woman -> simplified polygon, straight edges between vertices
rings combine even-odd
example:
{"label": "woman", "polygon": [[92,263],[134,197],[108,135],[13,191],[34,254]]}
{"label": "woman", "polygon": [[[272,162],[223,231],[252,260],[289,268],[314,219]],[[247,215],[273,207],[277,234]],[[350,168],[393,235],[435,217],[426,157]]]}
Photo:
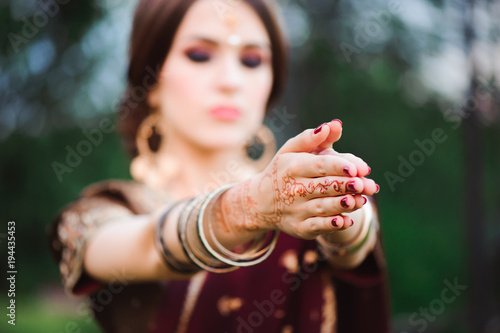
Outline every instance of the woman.
{"label": "woman", "polygon": [[[342,123],[336,120],[305,131],[288,141],[275,155],[268,131],[262,128],[263,117],[283,88],[286,59],[286,49],[272,9],[268,2],[254,0],[225,3],[206,0],[141,0],[137,8],[132,31],[128,90],[121,109],[120,127],[128,148],[135,156],[130,169],[136,182],[110,181],[89,186],[78,200],[62,211],[52,229],[51,244],[60,267],[65,287],[69,293],[88,296],[97,319],[105,332],[382,332],[388,330],[384,266],[377,235],[376,215],[366,197],[378,192],[379,186],[366,177],[371,171],[367,164],[353,155],[336,153],[331,147],[341,137]],[[263,143],[264,153],[254,161],[245,154],[248,142]]]}

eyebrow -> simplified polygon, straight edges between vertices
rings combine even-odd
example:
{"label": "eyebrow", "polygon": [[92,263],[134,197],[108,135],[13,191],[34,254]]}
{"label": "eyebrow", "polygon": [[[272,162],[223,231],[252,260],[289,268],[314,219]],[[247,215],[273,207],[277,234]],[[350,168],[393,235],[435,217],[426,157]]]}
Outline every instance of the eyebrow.
{"label": "eyebrow", "polygon": [[[193,35],[188,38],[190,40],[197,39],[195,40],[200,40],[207,43],[214,45],[219,45],[220,43],[215,40],[209,38],[204,36],[197,35]],[[266,42],[252,42],[250,43],[242,44],[245,48],[252,47],[258,47],[271,50],[271,48],[270,44]]]}

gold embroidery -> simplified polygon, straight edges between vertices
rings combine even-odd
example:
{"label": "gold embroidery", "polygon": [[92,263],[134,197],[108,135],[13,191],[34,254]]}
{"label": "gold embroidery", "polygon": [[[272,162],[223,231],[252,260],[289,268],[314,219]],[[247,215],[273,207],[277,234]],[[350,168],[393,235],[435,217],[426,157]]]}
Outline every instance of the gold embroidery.
{"label": "gold embroidery", "polygon": [[321,333],[332,333],[336,332],[335,326],[336,320],[336,310],[335,293],[332,285],[331,278],[327,272],[322,272],[323,288],[323,309],[322,313],[323,321],[321,327]]}
{"label": "gold embroidery", "polygon": [[280,309],[279,309],[275,310],[275,311],[273,315],[275,318],[280,319],[284,318],[285,314],[284,310]]}
{"label": "gold embroidery", "polygon": [[207,274],[206,270],[198,273],[191,278],[189,286],[187,291],[186,298],[184,303],[176,333],[183,333],[187,331],[188,324],[197,301],[203,285],[205,281]]}
{"label": "gold embroidery", "polygon": [[297,254],[295,250],[287,250],[281,256],[279,261],[281,265],[285,267],[288,271],[294,274],[296,274],[299,270],[299,266]]}
{"label": "gold embroidery", "polygon": [[63,213],[61,217],[61,221],[58,226],[58,237],[62,246],[61,260],[59,264],[60,271],[63,283],[68,294],[71,294],[73,288],[82,274],[83,268],[83,253],[88,239],[98,226],[115,219],[130,216],[131,212],[127,208],[118,205],[96,206],[84,202],[83,205],[87,205],[88,209],[80,213],[70,210]]}
{"label": "gold embroidery", "polygon": [[307,250],[304,255],[303,259],[305,264],[308,265],[312,264],[317,261],[318,257],[317,253],[313,250]]}
{"label": "gold embroidery", "polygon": [[237,297],[231,297],[224,295],[224,296],[220,298],[217,304],[217,307],[222,316],[228,316],[231,312],[236,311],[237,311],[241,308],[243,304],[243,300],[241,298]]}

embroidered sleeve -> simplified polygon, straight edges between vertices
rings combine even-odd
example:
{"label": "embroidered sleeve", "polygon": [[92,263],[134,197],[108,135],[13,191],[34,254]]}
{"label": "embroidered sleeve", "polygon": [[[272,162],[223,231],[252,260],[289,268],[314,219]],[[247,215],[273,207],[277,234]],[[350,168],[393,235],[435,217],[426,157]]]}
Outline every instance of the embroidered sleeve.
{"label": "embroidered sleeve", "polygon": [[100,285],[85,274],[83,267],[83,256],[86,244],[90,236],[101,226],[109,222],[131,215],[131,211],[123,205],[107,198],[97,197],[91,198],[82,198],[61,213],[55,224],[54,231],[55,235],[51,245],[59,258],[59,267],[63,284],[67,293],[75,295],[88,293]]}

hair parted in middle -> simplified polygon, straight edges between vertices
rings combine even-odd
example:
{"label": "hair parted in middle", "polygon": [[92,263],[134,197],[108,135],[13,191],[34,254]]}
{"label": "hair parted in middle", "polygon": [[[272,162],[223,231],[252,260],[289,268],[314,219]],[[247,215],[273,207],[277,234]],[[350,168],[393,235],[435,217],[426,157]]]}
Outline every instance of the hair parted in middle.
{"label": "hair parted in middle", "polygon": [[[156,85],[160,72],[169,52],[177,30],[187,11],[196,0],[140,0],[136,9],[131,34],[129,54],[129,65],[127,75],[127,87],[118,109],[118,130],[122,137],[124,146],[127,152],[133,156],[137,155],[136,137],[138,129],[142,121],[151,113],[152,109],[148,103],[148,94]],[[275,5],[268,0],[241,0],[251,6],[261,19],[267,31],[271,43],[273,82],[267,105],[268,112],[284,90],[288,69],[288,45],[279,25]],[[158,149],[160,138],[155,133],[150,140],[152,150]],[[214,14],[218,14],[214,7]]]}

